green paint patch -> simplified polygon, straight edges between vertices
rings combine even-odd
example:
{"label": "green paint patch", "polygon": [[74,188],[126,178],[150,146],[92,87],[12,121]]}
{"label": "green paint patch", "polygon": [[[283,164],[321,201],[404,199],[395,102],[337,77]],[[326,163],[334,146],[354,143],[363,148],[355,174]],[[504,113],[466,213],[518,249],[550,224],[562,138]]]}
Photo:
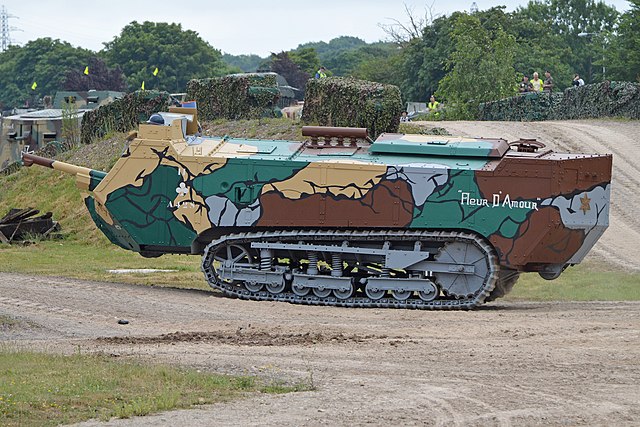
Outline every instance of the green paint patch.
{"label": "green paint patch", "polygon": [[193,180],[193,186],[204,199],[214,195],[228,198],[237,204],[246,206],[252,204],[260,195],[265,184],[282,181],[287,179],[309,164],[305,162],[255,161],[252,167],[248,167],[245,159],[230,159],[225,165],[211,174],[201,175]]}
{"label": "green paint patch", "polygon": [[[156,244],[189,247],[196,235],[195,231],[188,227],[174,216],[173,211],[180,208],[172,205],[173,200],[168,194],[173,196],[177,194],[175,189],[183,182],[176,167],[160,165],[153,172],[145,177],[141,186],[128,185],[115,191],[108,196],[106,206],[110,213],[133,238],[137,242],[143,242],[147,244]],[[205,207],[189,207],[195,209]]]}
{"label": "green paint patch", "polygon": [[263,384],[258,378],[219,375],[160,365],[150,365],[129,361],[116,361],[105,356],[75,354],[70,356],[45,354],[0,347],[0,426],[51,426],[78,422],[94,418],[107,420],[113,417],[126,418],[150,414],[155,412],[234,400],[255,392],[282,393],[310,389],[301,385]]}

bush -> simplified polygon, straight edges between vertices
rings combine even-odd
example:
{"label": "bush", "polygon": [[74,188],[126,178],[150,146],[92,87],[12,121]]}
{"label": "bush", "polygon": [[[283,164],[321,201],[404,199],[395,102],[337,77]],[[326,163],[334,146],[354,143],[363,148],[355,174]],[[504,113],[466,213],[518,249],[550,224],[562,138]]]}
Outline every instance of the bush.
{"label": "bush", "polygon": [[400,114],[403,110],[400,91],[396,86],[383,84],[350,78],[330,77],[326,78],[309,80],[306,87],[306,94],[302,117],[303,122],[326,126],[349,127],[366,127],[372,139],[384,132],[389,132],[393,133],[398,131]]}
{"label": "bush", "polygon": [[149,91],[135,91],[137,92],[127,94],[122,98],[84,114],[81,127],[81,142],[85,144],[91,143],[94,139],[103,137],[110,132],[127,132],[137,127],[139,123],[147,120],[150,115],[159,111],[166,111],[169,105],[170,97],[167,92]]}
{"label": "bush", "polygon": [[199,118],[203,120],[227,119],[231,120],[250,119],[257,119],[263,117],[276,117],[280,115],[277,105],[280,94],[275,74],[238,74],[217,78],[190,80],[187,86],[187,99],[197,101]]}
{"label": "bush", "polygon": [[562,93],[529,93],[497,101],[489,102],[480,105],[480,120],[532,121],[549,120],[561,120],[606,117],[625,117],[635,119],[640,119],[640,83],[606,81],[602,83],[569,88]]}

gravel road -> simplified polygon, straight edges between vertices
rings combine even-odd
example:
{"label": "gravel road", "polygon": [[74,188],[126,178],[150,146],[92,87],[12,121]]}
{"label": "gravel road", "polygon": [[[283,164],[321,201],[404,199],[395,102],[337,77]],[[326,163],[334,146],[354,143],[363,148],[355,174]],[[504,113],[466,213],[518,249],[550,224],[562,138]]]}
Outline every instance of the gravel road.
{"label": "gravel road", "polygon": [[[240,401],[105,423],[89,421],[82,426],[235,425],[439,425],[443,426],[574,425],[637,425],[640,421],[640,303],[491,303],[473,312],[434,312],[382,309],[351,309],[303,306],[222,298],[218,293],[20,275],[0,273],[0,314],[20,319],[16,326],[0,330],[1,342],[55,352],[103,352],[120,358],[132,357],[184,365],[215,372],[258,375],[266,379],[312,381],[318,390],[282,395],[255,395]],[[131,321],[128,325],[118,325],[119,318]]]}

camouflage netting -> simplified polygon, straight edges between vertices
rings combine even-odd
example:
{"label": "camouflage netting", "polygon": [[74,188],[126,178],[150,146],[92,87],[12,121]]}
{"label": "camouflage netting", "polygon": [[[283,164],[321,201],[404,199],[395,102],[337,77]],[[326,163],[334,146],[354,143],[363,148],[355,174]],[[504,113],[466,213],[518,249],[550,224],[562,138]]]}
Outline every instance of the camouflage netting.
{"label": "camouflage netting", "polygon": [[115,100],[114,102],[85,113],[81,125],[81,142],[86,144],[91,143],[93,139],[100,138],[113,131],[120,132],[126,132],[137,128],[138,124],[147,120],[150,115],[159,111],[167,111],[170,104],[170,96],[167,92],[149,91],[135,91],[137,92],[127,94],[123,98]]}
{"label": "camouflage netting", "polygon": [[282,115],[276,105],[280,96],[275,74],[239,74],[215,78],[188,81],[187,90],[187,99],[197,101],[198,115],[201,120],[228,119],[232,120],[245,119],[257,119],[263,117],[278,117]]}
{"label": "camouflage netting", "polygon": [[480,120],[532,121],[547,120],[561,120],[606,117],[624,117],[636,119],[640,119],[640,83],[606,81],[602,83],[566,89],[563,93],[530,93],[497,101],[485,103],[480,106]]}
{"label": "camouflage netting", "polygon": [[403,109],[399,87],[350,78],[330,77],[328,78],[309,80],[306,86],[305,101],[302,117],[303,122],[326,126],[349,127],[367,127],[370,137],[375,138],[383,132],[398,132],[399,118]]}

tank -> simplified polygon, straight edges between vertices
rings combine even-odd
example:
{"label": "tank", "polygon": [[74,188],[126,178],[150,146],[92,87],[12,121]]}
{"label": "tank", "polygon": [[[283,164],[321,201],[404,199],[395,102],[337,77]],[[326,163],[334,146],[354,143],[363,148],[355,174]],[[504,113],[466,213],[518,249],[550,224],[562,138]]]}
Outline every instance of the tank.
{"label": "tank", "polygon": [[163,114],[165,125],[143,124],[109,174],[24,154],[25,166],[35,163],[76,174],[78,185],[89,192],[84,199],[94,223],[114,244],[150,258],[169,253],[202,255],[202,270],[208,284],[227,295],[252,300],[267,300],[314,305],[432,309],[470,309],[502,296],[510,290],[522,272],[537,272],[545,279],[556,279],[568,266],[580,263],[608,226],[612,155],[558,154],[536,141],[412,135],[383,134],[371,142],[365,129],[318,127],[303,127],[304,142],[243,139],[199,136],[195,109],[177,108]]}

